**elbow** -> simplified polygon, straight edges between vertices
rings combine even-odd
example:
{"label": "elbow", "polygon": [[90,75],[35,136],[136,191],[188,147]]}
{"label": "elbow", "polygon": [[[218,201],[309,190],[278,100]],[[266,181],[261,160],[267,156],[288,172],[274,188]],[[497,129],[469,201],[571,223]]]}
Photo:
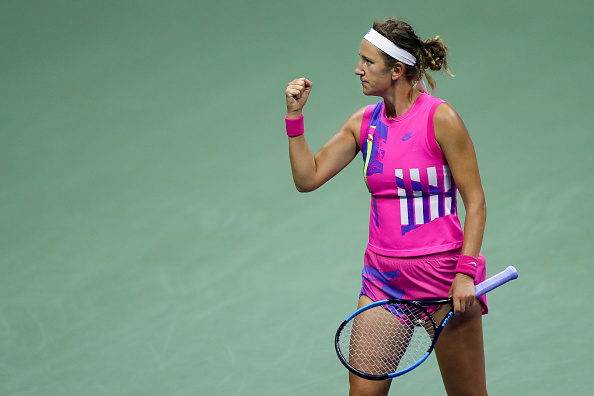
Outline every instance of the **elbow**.
{"label": "elbow", "polygon": [[306,193],[311,192],[319,188],[322,185],[313,180],[298,180],[294,178],[294,183],[296,188],[298,192],[302,193]]}
{"label": "elbow", "polygon": [[477,203],[476,207],[476,211],[486,222],[487,212],[487,207],[485,199],[484,198],[478,202]]}
{"label": "elbow", "polygon": [[466,216],[470,215],[475,216],[478,218],[482,218],[486,220],[487,212],[487,207],[486,202],[483,196],[474,200],[467,205],[466,210]]}
{"label": "elbow", "polygon": [[295,186],[298,192],[302,193],[306,193],[314,191],[316,188],[312,186],[304,184],[301,184],[295,183]]}

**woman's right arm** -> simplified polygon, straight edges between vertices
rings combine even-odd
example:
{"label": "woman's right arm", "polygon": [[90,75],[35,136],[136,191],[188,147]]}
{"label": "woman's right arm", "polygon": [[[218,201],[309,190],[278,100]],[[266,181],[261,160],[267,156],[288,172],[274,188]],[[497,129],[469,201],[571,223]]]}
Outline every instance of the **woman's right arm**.
{"label": "woman's right arm", "polygon": [[[304,135],[289,137],[289,153],[294,183],[299,192],[309,192],[317,189],[347,166],[355,157],[359,150],[357,141],[362,120],[364,108],[353,114],[342,126],[337,134],[328,141],[314,156],[308,146]],[[303,108],[311,91],[312,83],[303,77],[288,83],[286,91],[287,113],[287,119],[296,119],[301,117]]]}

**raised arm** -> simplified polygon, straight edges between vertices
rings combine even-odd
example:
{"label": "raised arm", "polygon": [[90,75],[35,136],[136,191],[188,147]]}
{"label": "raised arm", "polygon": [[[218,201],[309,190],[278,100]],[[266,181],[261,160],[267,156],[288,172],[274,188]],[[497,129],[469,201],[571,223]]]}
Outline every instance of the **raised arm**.
{"label": "raised arm", "polygon": [[[314,156],[308,146],[304,134],[289,137],[289,153],[294,183],[299,192],[309,192],[318,188],[338,173],[356,157],[358,150],[357,138],[363,115],[363,108],[348,118],[338,131]],[[313,83],[305,78],[300,78],[288,83],[286,91],[287,119],[296,121],[302,117],[302,111],[311,91]]]}

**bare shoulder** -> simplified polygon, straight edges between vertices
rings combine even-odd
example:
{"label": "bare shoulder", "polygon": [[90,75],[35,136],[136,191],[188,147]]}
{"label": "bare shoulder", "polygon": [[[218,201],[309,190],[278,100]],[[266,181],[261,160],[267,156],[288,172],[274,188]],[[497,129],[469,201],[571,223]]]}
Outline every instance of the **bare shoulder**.
{"label": "bare shoulder", "polygon": [[434,126],[444,128],[453,127],[459,127],[464,125],[461,118],[451,105],[447,103],[441,103],[437,108],[434,115]]}
{"label": "bare shoulder", "polygon": [[344,123],[341,129],[343,133],[344,132],[348,133],[354,137],[355,141],[358,141],[360,132],[361,125],[366,107],[363,107],[354,112]]}
{"label": "bare shoulder", "polygon": [[436,109],[433,120],[435,131],[435,138],[440,146],[448,140],[452,140],[465,139],[469,138],[468,132],[461,118],[449,103],[442,103]]}

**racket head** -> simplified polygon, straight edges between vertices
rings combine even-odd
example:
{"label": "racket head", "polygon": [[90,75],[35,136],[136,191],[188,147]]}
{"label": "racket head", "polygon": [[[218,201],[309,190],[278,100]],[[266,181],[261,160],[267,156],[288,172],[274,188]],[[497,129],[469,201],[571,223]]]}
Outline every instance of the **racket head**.
{"label": "racket head", "polygon": [[432,316],[420,302],[395,299],[374,302],[357,310],[340,325],[335,335],[335,346],[338,357],[346,368],[355,374],[363,378],[373,380],[382,380],[396,377],[410,371],[425,361],[433,349],[438,333],[438,326]]}

